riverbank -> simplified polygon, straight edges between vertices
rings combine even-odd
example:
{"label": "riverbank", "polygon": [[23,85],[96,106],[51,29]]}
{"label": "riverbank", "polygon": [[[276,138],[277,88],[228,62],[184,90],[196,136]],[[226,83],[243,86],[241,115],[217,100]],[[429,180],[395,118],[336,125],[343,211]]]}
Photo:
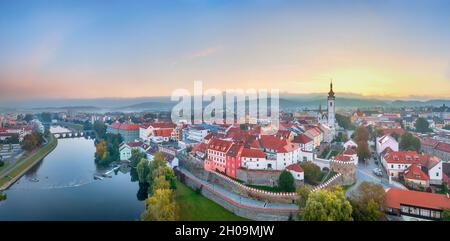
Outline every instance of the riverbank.
{"label": "riverbank", "polygon": [[40,161],[52,151],[56,148],[57,144],[57,139],[50,135],[48,143],[44,146],[39,149],[40,150],[35,151],[30,155],[21,157],[18,161],[8,168],[9,172],[4,175],[0,180],[0,191],[6,190],[8,188],[15,182],[31,168]]}

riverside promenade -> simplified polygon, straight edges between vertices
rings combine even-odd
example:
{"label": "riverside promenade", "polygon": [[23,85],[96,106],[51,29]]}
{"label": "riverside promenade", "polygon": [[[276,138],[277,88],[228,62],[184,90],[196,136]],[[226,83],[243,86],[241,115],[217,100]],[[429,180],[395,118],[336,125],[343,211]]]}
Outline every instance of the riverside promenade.
{"label": "riverside promenade", "polygon": [[31,153],[31,155],[26,157],[20,157],[22,158],[12,165],[7,167],[0,175],[0,191],[6,190],[13,184],[30,169],[55,149],[57,145],[57,139],[51,135],[48,142],[43,146],[37,150]]}

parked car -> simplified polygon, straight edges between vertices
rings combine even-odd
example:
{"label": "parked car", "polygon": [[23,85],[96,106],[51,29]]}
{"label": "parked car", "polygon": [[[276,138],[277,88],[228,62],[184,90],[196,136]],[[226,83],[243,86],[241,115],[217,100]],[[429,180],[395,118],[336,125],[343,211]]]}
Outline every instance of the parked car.
{"label": "parked car", "polygon": [[383,176],[382,170],[379,168],[375,168],[374,167],[373,172],[376,176]]}

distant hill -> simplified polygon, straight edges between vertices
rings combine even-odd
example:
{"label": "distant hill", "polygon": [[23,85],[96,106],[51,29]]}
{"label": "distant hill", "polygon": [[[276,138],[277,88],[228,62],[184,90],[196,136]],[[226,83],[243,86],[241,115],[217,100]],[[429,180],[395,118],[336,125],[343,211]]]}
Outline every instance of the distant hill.
{"label": "distant hill", "polygon": [[[27,111],[31,111],[35,112],[42,111],[76,111],[95,112],[118,111],[132,112],[145,111],[169,111],[177,103],[171,101],[169,96],[165,97],[150,97],[128,98],[107,98],[85,99],[53,99],[29,101],[10,103],[3,102],[0,106],[0,112]],[[417,100],[392,100],[377,98],[370,98],[362,96],[341,94],[337,93],[336,102],[337,107],[349,107],[353,108],[364,107],[395,107],[393,108],[406,107],[439,106],[445,105],[450,106],[450,100],[442,99],[425,100],[421,101]],[[279,103],[281,109],[293,110],[306,109],[316,109],[321,105],[325,110],[327,103],[326,94],[294,94],[280,93],[280,98]],[[209,104],[204,101],[204,105]]]}

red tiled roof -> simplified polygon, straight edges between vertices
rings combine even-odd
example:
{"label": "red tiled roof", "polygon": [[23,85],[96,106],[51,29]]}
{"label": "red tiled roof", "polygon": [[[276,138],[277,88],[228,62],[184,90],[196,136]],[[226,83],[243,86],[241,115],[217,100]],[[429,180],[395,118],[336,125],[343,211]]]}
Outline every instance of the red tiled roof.
{"label": "red tiled roof", "polygon": [[292,164],[286,167],[286,169],[291,171],[298,172],[304,172],[304,171],[298,163],[296,164]]}
{"label": "red tiled roof", "polygon": [[262,150],[258,149],[243,148],[241,155],[242,157],[257,158],[265,158],[266,156],[266,155]]}
{"label": "red tiled roof", "polygon": [[127,143],[123,143],[131,147],[136,147],[141,146],[145,143],[141,142],[125,142]]}
{"label": "red tiled roof", "polygon": [[387,135],[392,135],[390,134],[395,133],[401,136],[405,133],[405,130],[401,128],[384,128],[386,129],[382,129],[384,134]]}
{"label": "red tiled roof", "polygon": [[206,149],[208,145],[205,143],[200,143],[196,145],[192,148],[192,152],[199,152],[206,153]]}
{"label": "red tiled roof", "polygon": [[170,137],[173,131],[173,129],[157,129],[155,131],[154,130],[155,136],[168,137]]}
{"label": "red tiled roof", "polygon": [[348,149],[344,151],[343,154],[346,155],[354,155],[358,153],[353,149]]}
{"label": "red tiled roof", "polygon": [[420,167],[416,164],[413,164],[404,171],[404,177],[407,179],[421,180],[425,181],[429,180],[429,178],[427,174],[422,171]]}
{"label": "red tiled roof", "polygon": [[139,129],[139,125],[138,124],[122,123],[114,122],[116,123],[111,124],[110,127],[115,129],[126,130],[137,130]]}
{"label": "red tiled roof", "polygon": [[212,139],[208,144],[208,149],[209,149],[222,152],[226,152],[230,148],[233,143],[233,142],[226,140],[216,139]]}
{"label": "red tiled roof", "polygon": [[290,152],[298,148],[298,145],[290,142],[286,139],[282,139],[275,136],[269,135],[261,135],[260,142],[261,146],[266,149],[270,149],[280,153]]}
{"label": "red tiled roof", "polygon": [[419,207],[430,208],[441,210],[448,208],[450,208],[450,199],[447,195],[416,191],[400,189],[396,188],[391,188],[386,191],[385,200],[385,205],[391,208],[400,209],[400,204],[411,205]]}
{"label": "red tiled roof", "polygon": [[351,161],[351,157],[349,156],[340,155],[336,155],[334,159],[334,160],[341,161],[347,161],[345,162]]}
{"label": "red tiled roof", "polygon": [[299,135],[294,137],[293,141],[291,142],[295,143],[306,144],[310,142],[313,142],[313,140],[306,135],[305,134],[301,134]]}
{"label": "red tiled roof", "polygon": [[413,151],[409,151],[401,152],[403,151],[399,151],[397,152],[391,152],[387,154],[384,158],[387,163],[391,163],[410,164],[418,164],[425,165],[432,156],[428,154],[418,154],[417,152]]}
{"label": "red tiled roof", "polygon": [[7,128],[0,127],[0,133],[8,131],[7,130]]}
{"label": "red tiled roof", "polygon": [[441,151],[450,153],[450,144],[442,142],[440,142],[436,145],[435,149]]}

